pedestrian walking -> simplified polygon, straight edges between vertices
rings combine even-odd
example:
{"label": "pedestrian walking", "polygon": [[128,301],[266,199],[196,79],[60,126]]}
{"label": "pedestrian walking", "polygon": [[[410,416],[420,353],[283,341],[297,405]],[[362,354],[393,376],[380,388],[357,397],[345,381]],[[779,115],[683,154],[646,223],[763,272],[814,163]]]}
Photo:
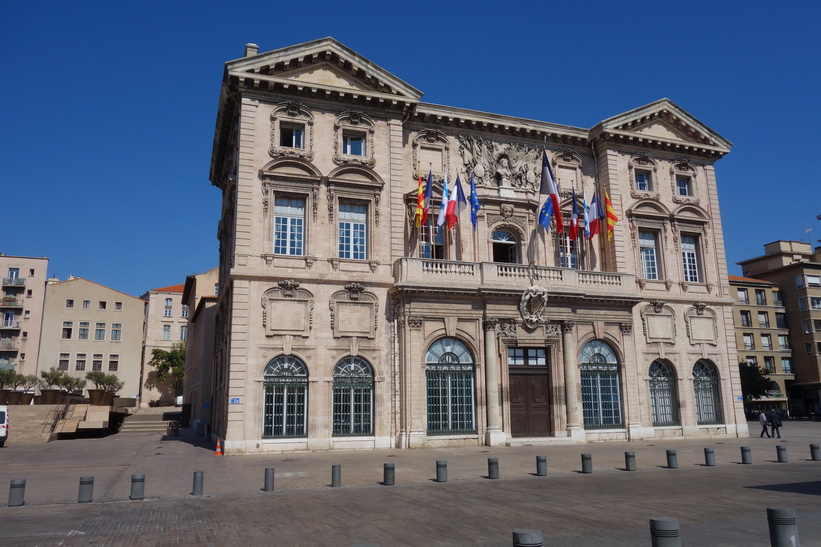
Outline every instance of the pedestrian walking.
{"label": "pedestrian walking", "polygon": [[763,409],[759,415],[759,421],[762,427],[762,430],[759,437],[763,438],[765,434],[769,439],[770,435],[768,430],[769,422],[768,418]]}
{"label": "pedestrian walking", "polygon": [[779,414],[776,410],[771,410],[767,415],[768,420],[771,428],[773,438],[781,438],[779,427],[780,428],[782,424]]}

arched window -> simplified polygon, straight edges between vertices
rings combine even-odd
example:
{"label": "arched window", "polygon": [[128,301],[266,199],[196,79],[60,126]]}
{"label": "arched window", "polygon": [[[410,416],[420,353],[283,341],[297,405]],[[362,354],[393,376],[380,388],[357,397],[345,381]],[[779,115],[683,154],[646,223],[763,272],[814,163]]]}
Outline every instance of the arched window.
{"label": "arched window", "polygon": [[649,369],[649,388],[653,426],[672,426],[679,425],[676,391],[676,377],[675,372],[669,364],[663,361],[657,360],[652,363]]}
{"label": "arched window", "polygon": [[514,234],[506,230],[495,230],[492,235],[493,255],[493,262],[508,263],[519,263],[518,256],[518,240]]}
{"label": "arched window", "polygon": [[698,425],[718,424],[722,423],[719,382],[718,374],[716,368],[711,362],[704,360],[698,360],[693,368],[693,376],[696,416]]}
{"label": "arched window", "polygon": [[473,357],[468,349],[464,344],[453,338],[444,338],[432,343],[425,357],[426,372],[428,431],[430,435],[475,433],[474,384],[475,371]]}
{"label": "arched window", "polygon": [[294,437],[306,436],[307,381],[308,377],[307,368],[303,362],[295,356],[287,355],[280,355],[271,360],[267,365],[264,372],[264,388],[263,409],[264,413],[263,430],[263,438]]}
{"label": "arched window", "polygon": [[374,376],[372,368],[365,360],[358,357],[347,357],[338,362],[333,372],[333,436],[373,435],[373,396]]}
{"label": "arched window", "polygon": [[580,353],[579,360],[582,394],[582,401],[584,425],[586,429],[598,429],[619,428],[623,426],[622,419],[620,396],[620,381],[618,360],[612,348],[604,342],[599,340],[594,340],[585,344]]}

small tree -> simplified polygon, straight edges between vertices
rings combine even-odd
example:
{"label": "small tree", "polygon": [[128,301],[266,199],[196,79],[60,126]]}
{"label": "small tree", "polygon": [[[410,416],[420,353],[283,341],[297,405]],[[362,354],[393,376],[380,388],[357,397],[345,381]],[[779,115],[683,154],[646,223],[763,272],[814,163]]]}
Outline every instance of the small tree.
{"label": "small tree", "polygon": [[27,375],[23,376],[23,380],[21,384],[23,388],[23,390],[27,392],[31,389],[38,385],[39,381],[36,375],[30,374],[32,375]]}
{"label": "small tree", "polygon": [[13,369],[0,369],[0,389],[6,389],[13,384],[17,374]]}
{"label": "small tree", "polygon": [[743,361],[739,363],[740,375],[742,394],[746,402],[750,402],[754,399],[759,399],[763,397],[769,397],[769,390],[771,381],[768,375],[756,364]]}
{"label": "small tree", "polygon": [[85,376],[86,380],[90,381],[94,385],[96,389],[100,390],[105,389],[106,374],[101,371],[90,371]]}
{"label": "small tree", "polygon": [[163,381],[170,380],[176,395],[180,395],[183,386],[185,370],[185,342],[180,342],[173,345],[171,351],[166,351],[158,348],[152,349],[152,357],[148,364],[156,369],[156,376],[158,381]]}
{"label": "small tree", "polygon": [[24,384],[26,380],[26,376],[18,373],[16,373],[10,384],[12,390],[17,391],[18,387]]}
{"label": "small tree", "polygon": [[104,375],[101,385],[103,389],[107,391],[115,394],[121,390],[125,384],[125,381],[121,381],[116,375]]}
{"label": "small tree", "polygon": [[48,371],[42,371],[40,373],[42,380],[40,381],[41,389],[52,389],[56,386],[60,388],[62,379],[65,375],[64,372],[52,366]]}
{"label": "small tree", "polygon": [[86,384],[86,380],[72,376],[68,375],[63,375],[58,384],[64,391],[71,393],[77,393],[82,391]]}

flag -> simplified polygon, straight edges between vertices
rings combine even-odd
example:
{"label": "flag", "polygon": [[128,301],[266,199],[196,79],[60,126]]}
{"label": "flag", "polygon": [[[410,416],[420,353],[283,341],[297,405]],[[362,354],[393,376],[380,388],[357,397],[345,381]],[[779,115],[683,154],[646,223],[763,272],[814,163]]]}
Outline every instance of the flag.
{"label": "flag", "polygon": [[576,199],[575,189],[573,189],[572,196],[572,211],[570,219],[570,231],[569,236],[571,240],[576,240],[578,236],[579,220],[579,214],[578,207]]}
{"label": "flag", "polygon": [[470,196],[469,198],[471,210],[471,221],[473,225],[475,231],[477,227],[477,214],[481,206],[476,189],[475,183],[472,173],[470,179]]}
{"label": "flag", "polygon": [[[556,218],[556,228],[558,232],[563,232],[563,223],[560,204],[558,187],[547,157],[546,150],[543,150],[543,162],[541,178],[540,191],[540,195],[547,195],[547,201],[551,201],[551,211],[547,216],[547,222],[549,225],[550,216],[555,214]],[[542,208],[539,223],[546,227],[542,220],[543,215],[547,213],[546,203]]]}
{"label": "flag", "polygon": [[553,201],[548,198],[544,203],[541,209],[539,217],[539,224],[545,228],[548,233],[549,231],[551,218],[554,213],[553,205]]}
{"label": "flag", "polygon": [[427,182],[424,195],[424,209],[420,225],[424,225],[427,219],[433,197],[433,190],[432,173],[433,172],[429,171]]}
{"label": "flag", "polygon": [[584,237],[587,239],[591,239],[592,236],[590,232],[590,210],[587,199],[586,194],[586,189],[583,192],[583,205],[584,227]]}
{"label": "flag", "polygon": [[445,174],[443,181],[442,195],[438,218],[437,223],[438,226],[442,226],[446,220],[447,206],[449,199],[448,195],[447,178],[447,174]]}
{"label": "flag", "polygon": [[593,197],[590,206],[589,234],[587,238],[592,238],[592,236],[602,233],[602,221],[604,218],[603,210],[596,191],[594,191]]}
{"label": "flag", "polygon": [[422,178],[421,172],[418,179],[417,198],[417,205],[415,213],[415,225],[417,228],[421,227],[424,221],[425,214],[424,201],[424,194]]}
{"label": "flag", "polygon": [[464,194],[461,184],[459,175],[457,172],[457,178],[452,191],[448,202],[446,216],[447,228],[452,229],[458,222],[460,215],[467,205],[467,201]]}
{"label": "flag", "polygon": [[612,203],[606,190],[605,191],[605,201],[606,213],[607,231],[608,241],[612,240],[615,225],[619,220],[615,213]]}

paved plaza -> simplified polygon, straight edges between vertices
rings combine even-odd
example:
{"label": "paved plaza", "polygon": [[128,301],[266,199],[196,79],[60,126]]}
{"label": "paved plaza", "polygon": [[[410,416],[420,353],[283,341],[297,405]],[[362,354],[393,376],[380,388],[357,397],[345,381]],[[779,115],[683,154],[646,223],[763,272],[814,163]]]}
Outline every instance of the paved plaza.
{"label": "paved plaza", "polygon": [[[809,445],[821,443],[821,422],[786,422],[781,441],[766,438],[681,440],[514,447],[494,447],[301,453],[264,456],[214,456],[214,447],[184,429],[181,436],[142,435],[57,441],[46,444],[19,445],[11,442],[0,451],[0,544],[5,545],[312,545],[347,546],[365,542],[381,545],[510,546],[512,529],[540,528],[548,546],[650,545],[649,517],[666,516],[679,519],[683,545],[769,545],[766,507],[791,507],[796,510],[802,546],[821,545],[821,462],[811,461]],[[6,507],[11,479],[26,479],[25,507]],[[80,476],[94,475],[93,502],[77,503]],[[145,473],[145,500],[130,502],[131,474]],[[382,485],[384,463],[395,463],[395,486]],[[262,492],[266,467],[275,468],[275,492]],[[435,482],[437,460],[448,461],[448,483]],[[194,471],[203,471],[203,496],[191,496]],[[500,480],[487,479],[488,457],[499,459]],[[548,477],[535,476],[538,455],[548,456]],[[332,465],[341,465],[342,487],[330,488]],[[581,453],[592,454],[593,474],[581,474]],[[637,471],[625,471],[624,451],[636,452]],[[704,466],[704,447],[714,448],[716,467]],[[667,469],[667,449],[676,449],[678,469]],[[753,464],[742,465],[740,446],[751,447]],[[788,463],[777,463],[777,443],[787,447]]]}

